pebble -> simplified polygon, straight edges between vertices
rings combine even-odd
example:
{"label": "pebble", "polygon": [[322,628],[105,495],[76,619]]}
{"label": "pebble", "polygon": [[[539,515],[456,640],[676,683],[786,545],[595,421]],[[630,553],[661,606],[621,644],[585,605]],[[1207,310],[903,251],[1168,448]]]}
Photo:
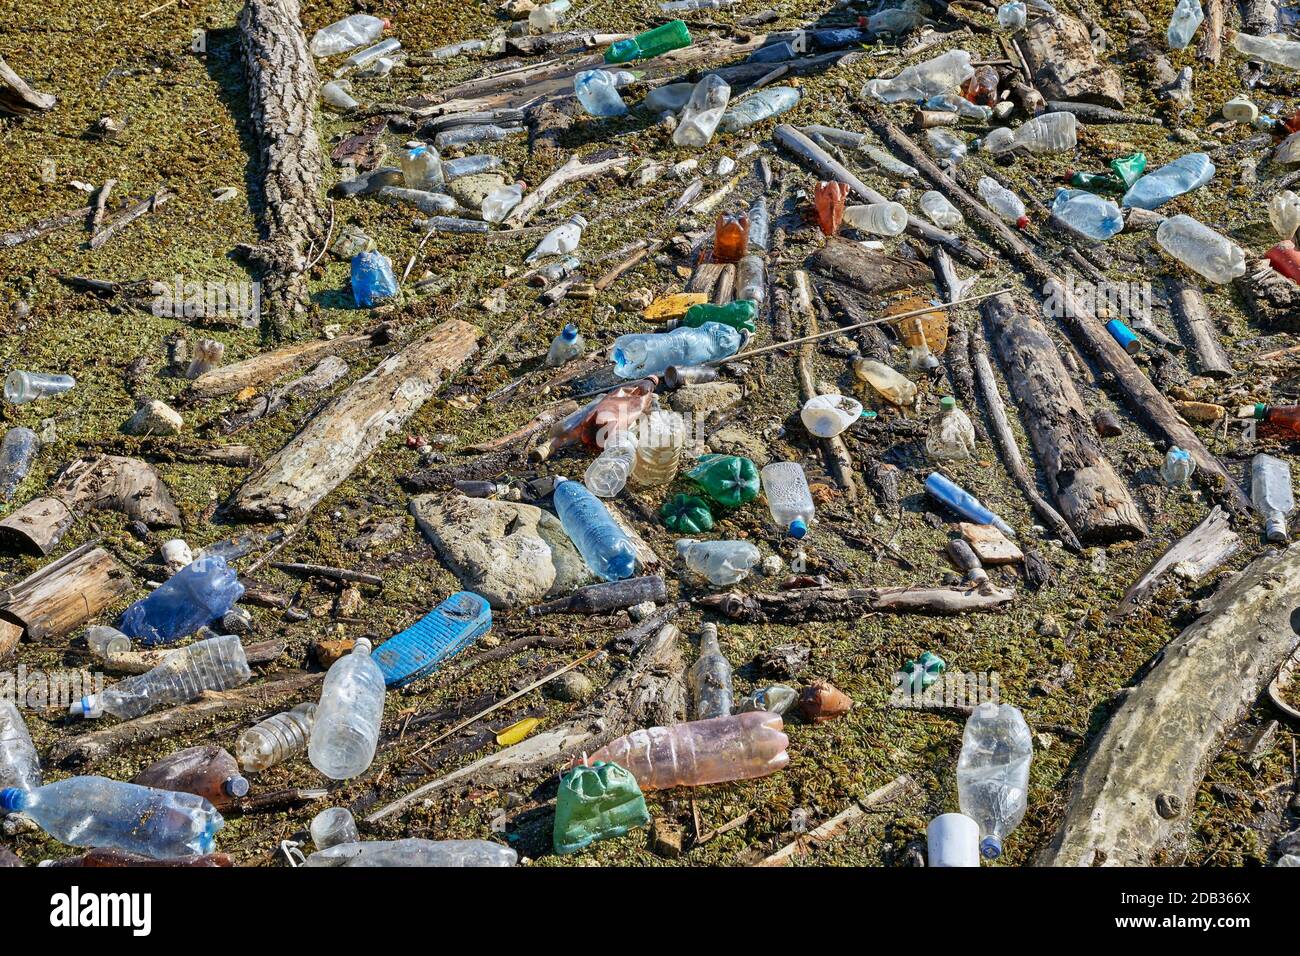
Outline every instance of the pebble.
{"label": "pebble", "polygon": [[584,675],[571,670],[548,683],[545,688],[545,695],[559,701],[580,703],[590,699],[594,692],[594,686],[591,680]]}

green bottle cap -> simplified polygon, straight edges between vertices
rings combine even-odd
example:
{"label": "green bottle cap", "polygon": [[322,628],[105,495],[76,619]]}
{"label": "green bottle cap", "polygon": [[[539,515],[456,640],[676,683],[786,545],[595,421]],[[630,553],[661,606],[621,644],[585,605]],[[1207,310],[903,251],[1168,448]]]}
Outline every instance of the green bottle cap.
{"label": "green bottle cap", "polygon": [[956,407],[956,399],[952,396],[943,396],[940,401],[941,408],[945,411],[953,409]]}
{"label": "green bottle cap", "polygon": [[1265,418],[1267,410],[1267,405],[1264,403],[1256,403],[1254,407],[1254,417],[1259,420],[1263,420]]}

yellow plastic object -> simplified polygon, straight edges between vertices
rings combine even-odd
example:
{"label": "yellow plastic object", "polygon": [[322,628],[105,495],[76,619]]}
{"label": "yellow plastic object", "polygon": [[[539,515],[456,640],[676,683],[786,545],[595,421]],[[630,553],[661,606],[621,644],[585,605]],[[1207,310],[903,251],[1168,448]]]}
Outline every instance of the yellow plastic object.
{"label": "yellow plastic object", "polygon": [[692,306],[709,302],[709,296],[704,293],[683,292],[662,296],[653,301],[643,312],[643,316],[647,321],[660,322],[683,317]]}
{"label": "yellow plastic object", "polygon": [[523,740],[531,734],[541,722],[539,718],[525,718],[499,732],[496,737],[497,744],[503,747],[510,746]]}

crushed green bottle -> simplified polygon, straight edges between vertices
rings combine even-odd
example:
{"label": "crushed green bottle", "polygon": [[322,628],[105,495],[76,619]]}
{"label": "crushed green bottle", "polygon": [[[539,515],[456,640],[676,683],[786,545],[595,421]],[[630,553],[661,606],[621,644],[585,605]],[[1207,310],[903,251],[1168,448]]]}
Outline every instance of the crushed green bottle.
{"label": "crushed green bottle", "polygon": [[1132,187],[1143,175],[1146,169],[1147,159],[1144,153],[1138,152],[1133,154],[1115,159],[1110,164],[1110,169],[1125,183],[1125,190]]}
{"label": "crushed green bottle", "polygon": [[627,63],[634,60],[652,58],[671,51],[691,45],[692,39],[686,24],[680,20],[675,20],[630,38],[613,43],[605,52],[604,59],[607,64]]}
{"label": "crushed green bottle", "polygon": [[1125,193],[1144,173],[1147,160],[1143,153],[1139,152],[1115,159],[1110,164],[1110,173],[1092,173],[1077,171],[1071,175],[1070,183],[1073,187],[1095,192],[1103,192],[1119,194]]}
{"label": "crushed green bottle", "polygon": [[681,323],[688,327],[699,327],[708,322],[720,323],[742,331],[753,333],[756,329],[757,304],[749,300],[736,300],[726,305],[698,304],[688,309]]}
{"label": "crushed green bottle", "polygon": [[760,480],[758,467],[750,459],[738,456],[721,454],[706,454],[698,459],[697,465],[687,472],[687,476],[698,484],[712,500],[726,507],[735,508],[755,499],[760,492]]}
{"label": "crushed green bottle", "polygon": [[913,692],[919,691],[934,684],[946,669],[946,662],[940,657],[932,652],[926,651],[919,658],[907,661],[900,670]]}
{"label": "crushed green bottle", "polygon": [[684,494],[677,494],[663,503],[660,514],[668,528],[680,534],[687,534],[711,531],[714,523],[708,503],[699,496]]}
{"label": "crushed green bottle", "polygon": [[565,855],[577,852],[599,840],[623,835],[648,823],[650,818],[644,798],[635,778],[629,771],[614,763],[597,762],[588,766],[577,766],[562,777],[558,791],[553,834],[553,847],[558,854]]}

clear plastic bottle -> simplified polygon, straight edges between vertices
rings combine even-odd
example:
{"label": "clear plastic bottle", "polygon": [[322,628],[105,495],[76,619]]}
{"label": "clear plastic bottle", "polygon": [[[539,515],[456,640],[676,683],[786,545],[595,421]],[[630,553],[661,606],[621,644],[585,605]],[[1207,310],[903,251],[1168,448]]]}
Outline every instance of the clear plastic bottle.
{"label": "clear plastic bottle", "polygon": [[766,276],[765,263],[762,257],[757,255],[747,255],[741,259],[736,268],[735,296],[737,301],[752,301],[758,309],[766,301]]}
{"label": "clear plastic bottle", "polygon": [[963,96],[951,93],[929,97],[924,104],[925,108],[929,110],[952,113],[956,113],[959,117],[977,123],[987,124],[992,119],[992,111],[991,107],[975,103]]}
{"label": "clear plastic bottle", "polygon": [[914,403],[916,396],[916,386],[903,375],[882,362],[864,358],[856,360],[853,364],[853,370],[857,378],[867,383],[886,400],[899,407],[908,407]]}
{"label": "clear plastic bottle", "polygon": [[906,208],[894,201],[861,205],[847,206],[844,213],[844,222],[856,229],[877,235],[891,237],[899,235],[906,229],[909,217]]}
{"label": "clear plastic bottle", "polygon": [[1130,187],[1121,200],[1121,206],[1152,210],[1173,199],[1208,183],[1216,173],[1215,165],[1206,153],[1190,153],[1182,156],[1140,178]]}
{"label": "clear plastic bottle", "polygon": [[332,108],[341,112],[348,112],[360,105],[358,101],[351,96],[352,87],[350,82],[345,80],[332,80],[322,85],[321,96],[324,103]]}
{"label": "clear plastic bottle", "polygon": [[490,154],[477,154],[461,158],[443,161],[443,171],[445,179],[449,181],[462,177],[500,169],[503,163],[500,157]]}
{"label": "clear plastic bottle", "polygon": [[731,88],[719,75],[711,73],[700,80],[693,90],[690,98],[680,113],[677,126],[673,133],[672,142],[679,147],[702,148],[708,144],[718,126],[730,100]]}
{"label": "clear plastic bottle", "polygon": [[19,710],[12,701],[0,698],[0,787],[31,790],[41,786],[42,776],[39,758],[28,730]]}
{"label": "clear plastic bottle", "polygon": [[[1289,190],[1282,190],[1270,198],[1268,209],[1269,220],[1280,239],[1285,242],[1293,241],[1300,226],[1300,196]],[[4,472],[4,452],[0,447],[0,475]],[[0,479],[0,497],[4,497],[4,488],[3,479]]]}
{"label": "clear plastic bottle", "polygon": [[449,868],[472,867],[509,867],[517,863],[517,852],[507,847],[483,840],[457,840],[435,841],[417,838],[409,838],[393,841],[365,841],[340,844],[312,854],[306,858],[304,865],[310,867],[430,867]]}
{"label": "clear plastic bottle", "polygon": [[637,333],[621,336],[615,341],[612,352],[616,374],[623,378],[633,379],[662,374],[670,365],[679,367],[705,364],[736,354],[746,338],[739,330],[720,323],[708,322],[696,328],[683,326],[666,333]]}
{"label": "clear plastic bottle", "polygon": [[968,148],[964,140],[947,130],[940,128],[931,128],[926,130],[926,137],[928,145],[938,158],[948,163],[956,165],[961,163],[968,155]]}
{"label": "clear plastic bottle", "polygon": [[482,201],[480,208],[480,212],[484,220],[489,223],[499,224],[504,221],[512,209],[523,200],[523,185],[519,183],[512,183],[497,188],[486,195]]}
{"label": "clear plastic bottle", "polygon": [[551,0],[551,2],[539,5],[529,12],[528,23],[531,31],[538,34],[552,33],[557,29],[561,22],[563,14],[568,11],[571,5],[571,0]]}
{"label": "clear plastic bottle", "polygon": [[945,395],[941,400],[941,410],[931,421],[926,440],[927,457],[936,462],[968,460],[974,456],[976,441],[973,426],[965,412],[957,407],[955,398]]}
{"label": "clear plastic bottle", "polygon": [[200,627],[224,616],[245,592],[235,572],[220,555],[197,560],[184,567],[146,597],[129,606],[120,619],[119,628],[128,637],[138,640],[147,647],[174,642],[197,631]]}
{"label": "clear plastic bottle", "polygon": [[35,432],[26,427],[15,427],[8,430],[0,442],[0,502],[8,500],[27,475],[39,449],[40,442]]}
{"label": "clear plastic bottle", "polygon": [[957,769],[957,779],[961,812],[978,822],[982,836],[980,851],[985,858],[994,859],[1001,855],[1004,841],[1023,818],[1026,807],[1029,772],[1033,754],[1032,740],[1029,729],[1020,711],[1012,705],[986,702],[977,706],[966,724]]}
{"label": "clear plastic bottle", "polygon": [[549,348],[545,363],[549,367],[559,367],[576,358],[580,357],[585,351],[585,343],[576,325],[570,323],[565,325],[560,333],[555,336]]}
{"label": "clear plastic bottle", "polygon": [[640,419],[637,425],[636,458],[630,481],[639,488],[666,486],[676,476],[687,434],[685,421],[679,413],[666,410],[656,410]]}
{"label": "clear plastic bottle", "polygon": [[407,149],[400,158],[404,184],[409,188],[425,191],[435,191],[443,185],[445,180],[441,158],[435,148],[426,144],[420,144]]}
{"label": "clear plastic bottle", "polygon": [[1295,509],[1291,472],[1287,462],[1266,454],[1257,454],[1252,463],[1252,505],[1265,522],[1265,534],[1269,541],[1281,543],[1288,541],[1288,517]]}
{"label": "clear plastic bottle", "polygon": [[705,578],[714,586],[728,586],[746,578],[752,569],[761,559],[761,554],[756,546],[748,542],[739,540],[701,541],[693,539],[679,539],[676,544],[677,552],[689,570]]}
{"label": "clear plastic bottle", "polygon": [[651,90],[641,102],[641,106],[653,114],[658,115],[666,112],[676,114],[681,111],[689,100],[696,84],[684,82],[664,85]]}
{"label": "clear plastic bottle", "polygon": [[208,801],[194,794],[159,790],[96,776],[71,777],[27,792],[9,787],[0,792],[0,809],[22,812],[32,817],[47,834],[71,846],[112,849],[156,859],[167,859],[212,853],[215,835],[224,826],[224,819]]}
{"label": "clear plastic bottle", "polygon": [[76,385],[76,379],[71,375],[48,374],[16,370],[9,373],[5,380],[3,390],[4,398],[12,404],[19,405],[66,392]]}
{"label": "clear plastic bottle", "polygon": [[734,5],[738,0],[665,0],[659,4],[660,11],[665,13],[704,10],[720,9]]}
{"label": "clear plastic bottle", "polygon": [[1196,31],[1204,19],[1204,14],[1199,0],[1177,0],[1167,31],[1167,42],[1170,49],[1183,50],[1189,45]]}
{"label": "clear plastic bottle", "polygon": [[863,89],[863,96],[870,95],[886,103],[907,102],[920,102],[931,96],[956,92],[964,81],[974,75],[970,53],[964,50],[953,50],[932,59],[908,67],[891,79],[875,79],[868,82]]}
{"label": "clear plastic bottle", "polygon": [[642,790],[668,789],[679,786],[698,786],[766,776],[782,769],[789,764],[788,743],[781,717],[769,712],[749,712],[730,716],[638,730],[617,739],[589,756],[589,763],[615,763],[631,772]]}
{"label": "clear plastic bottle", "polygon": [[388,28],[388,21],[366,14],[354,14],[319,30],[314,34],[310,42],[311,52],[318,57],[326,57],[343,53],[374,41]]}
{"label": "clear plastic bottle", "polygon": [[766,252],[770,242],[770,217],[768,208],[765,198],[760,196],[749,209],[749,217],[750,225],[748,239],[749,249],[758,252]]}
{"label": "clear plastic bottle", "polygon": [[387,74],[398,61],[390,56],[402,48],[400,42],[395,38],[389,38],[362,50],[349,57],[334,73],[335,78],[339,78],[354,70],[358,70],[371,64],[377,64],[369,73],[382,76]]}
{"label": "clear plastic bottle", "polygon": [[1034,154],[1046,154],[1066,152],[1076,149],[1078,118],[1072,113],[1061,111],[1043,113],[1027,121],[1014,131],[1002,126],[990,132],[983,142],[983,148],[992,155],[999,155],[1015,148],[1023,148]]}
{"label": "clear plastic bottle", "polygon": [[728,133],[747,128],[788,111],[798,104],[801,94],[797,88],[786,86],[775,86],[761,89],[730,105],[720,119],[717,129]]}
{"label": "clear plastic bottle", "polygon": [[763,490],[772,517],[777,526],[786,530],[789,535],[795,538],[804,538],[814,520],[815,507],[803,468],[798,462],[772,462],[761,469],[760,476]]}
{"label": "clear plastic bottle", "polygon": [[637,442],[631,431],[622,431],[606,439],[604,447],[599,455],[593,460],[584,473],[583,483],[590,492],[600,498],[611,498],[617,496],[625,487],[637,460]]}
{"label": "clear plastic bottle", "polygon": [[576,97],[579,103],[586,112],[595,117],[602,118],[620,116],[627,113],[628,108],[618,91],[618,86],[615,76],[609,71],[597,69],[577,73],[574,79],[574,88]]}
{"label": "clear plastic bottle", "polygon": [[1095,241],[1104,241],[1120,233],[1124,226],[1123,213],[1114,202],[1087,191],[1061,188],[1057,192],[1051,208],[1054,215],[1073,230]]}
{"label": "clear plastic bottle", "polygon": [[343,780],[358,776],[370,766],[376,751],[384,707],[385,681],[382,672],[371,656],[372,644],[367,638],[360,638],[351,653],[335,662],[326,675],[308,746],[309,759],[315,768],[330,779]]}
{"label": "clear plastic bottle", "polygon": [[732,711],[733,696],[732,683],[732,667],[720,649],[718,630],[716,624],[706,623],[701,626],[699,656],[688,672],[687,681],[693,706],[691,718],[697,721],[729,716]]}
{"label": "clear plastic bottle", "polygon": [[812,435],[822,438],[832,438],[837,436],[859,420],[863,410],[861,403],[849,397],[831,393],[816,396],[805,403],[800,413],[802,423]]}
{"label": "clear plastic bottle", "polygon": [[978,192],[987,205],[998,215],[1016,224],[1017,228],[1024,229],[1028,224],[1028,219],[1025,213],[1025,206],[1018,196],[990,177],[982,176],[978,184]]}
{"label": "clear plastic bottle", "polygon": [[1244,275],[1247,269],[1244,251],[1235,243],[1187,215],[1179,215],[1168,218],[1159,225],[1156,234],[1157,242],[1167,254],[1212,282],[1222,284]]}
{"label": "clear plastic bottle", "polygon": [[176,752],[152,764],[133,778],[131,782],[138,785],[163,790],[190,793],[203,797],[218,809],[224,809],[249,793],[249,782],[240,773],[235,758],[221,746],[209,745],[186,748]]}
{"label": "clear plastic bottle", "polygon": [[997,16],[999,27],[1008,32],[1014,32],[1024,28],[1027,21],[1027,6],[1019,0],[1011,0],[1011,2],[1004,3],[998,7]]}
{"label": "clear plastic bottle", "polygon": [[1285,67],[1294,70],[1300,70],[1300,42],[1292,40],[1281,34],[1262,37],[1240,32],[1233,39],[1236,49],[1250,58]]}
{"label": "clear plastic bottle", "polygon": [[1160,475],[1165,484],[1171,487],[1179,487],[1187,485],[1195,471],[1196,465],[1190,454],[1181,448],[1174,446],[1169,449],[1161,466]]}
{"label": "clear plastic bottle", "polygon": [[553,493],[554,506],[566,533],[573,542],[590,570],[603,580],[612,581],[632,577],[637,571],[636,551],[629,536],[613,519],[603,503],[578,482],[560,479]]}
{"label": "clear plastic bottle", "polygon": [[571,254],[577,249],[584,229],[589,224],[581,214],[575,214],[559,226],[549,232],[526,258],[524,262],[532,262],[539,258]]}
{"label": "clear plastic bottle", "polygon": [[237,742],[236,749],[237,758],[242,769],[246,772],[260,772],[279,764],[304,751],[307,747],[317,707],[315,700],[300,704],[291,710],[277,714],[260,722],[242,733]]}
{"label": "clear plastic bottle", "polygon": [[360,836],[354,818],[350,810],[344,807],[333,807],[319,813],[311,821],[309,830],[313,843],[318,850],[325,850],[338,845],[359,842]]}
{"label": "clear plastic bottle", "polygon": [[96,719],[106,713],[122,719],[136,718],[160,707],[172,706],[193,701],[209,690],[225,690],[245,684],[252,676],[238,635],[228,635],[203,640],[168,653],[161,664],[146,673],[131,677],[108,687],[101,693],[85,697],[70,706],[69,713]]}
{"label": "clear plastic bottle", "polygon": [[950,229],[964,225],[964,219],[961,213],[947,198],[937,191],[930,190],[924,193],[919,200],[919,206],[922,212],[934,223],[941,228]]}

